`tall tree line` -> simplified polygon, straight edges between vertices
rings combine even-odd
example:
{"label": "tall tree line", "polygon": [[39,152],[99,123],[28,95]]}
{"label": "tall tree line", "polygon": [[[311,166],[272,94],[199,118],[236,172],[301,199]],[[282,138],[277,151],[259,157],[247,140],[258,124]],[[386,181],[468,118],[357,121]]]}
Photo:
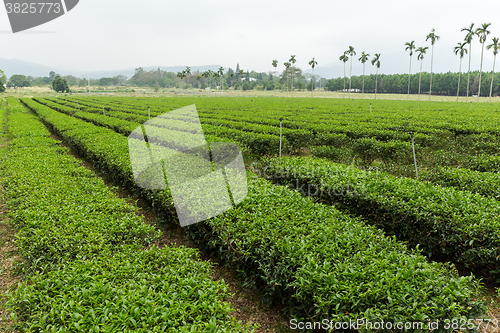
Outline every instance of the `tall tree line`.
{"label": "tall tree line", "polygon": [[[364,80],[364,92],[373,94],[375,91],[375,83],[377,83],[377,94],[386,93],[409,94],[418,94],[420,81],[421,93],[429,93],[430,86],[431,74],[427,72],[422,72],[420,78],[419,75],[397,74],[378,74],[378,77],[374,74],[362,76],[352,76],[351,81],[351,89],[358,90],[360,98],[363,87],[363,78]],[[449,72],[447,73],[432,73],[432,95],[456,96],[458,86],[459,88],[459,96],[467,96],[467,80],[460,80],[460,72]],[[470,71],[470,75],[469,95],[476,95],[479,90],[479,79],[481,75],[481,86],[491,86],[492,96],[500,95],[500,75],[493,76],[491,72],[483,72],[482,75],[478,69],[477,71]],[[325,89],[331,91],[343,91],[344,87],[344,77],[327,80],[325,85]],[[497,54],[500,49],[500,44],[497,48]],[[408,90],[408,81],[410,78],[410,84]]]}

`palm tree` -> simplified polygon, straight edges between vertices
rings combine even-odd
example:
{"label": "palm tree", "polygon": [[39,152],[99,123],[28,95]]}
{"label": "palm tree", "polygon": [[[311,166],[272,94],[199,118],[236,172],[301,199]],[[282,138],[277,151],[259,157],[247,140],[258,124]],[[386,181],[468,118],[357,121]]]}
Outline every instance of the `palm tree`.
{"label": "palm tree", "polygon": [[420,60],[421,62],[419,78],[419,85],[418,96],[418,100],[419,100],[421,84],[421,79],[422,67],[424,56],[425,55],[428,48],[429,47],[420,47],[415,51],[419,53],[417,56],[417,60]]}
{"label": "palm tree", "polygon": [[365,65],[366,61],[368,60],[369,54],[367,54],[363,51],[361,56],[358,60],[363,64],[363,71],[362,88],[362,99],[364,96],[364,83]]}
{"label": "palm tree", "polygon": [[349,90],[349,99],[350,97],[351,87],[352,69],[352,57],[356,55],[356,51],[355,53],[354,48],[355,47],[349,46],[349,48],[346,52],[345,50],[345,55],[349,55],[351,57],[350,72]]}
{"label": "palm tree", "polygon": [[435,29],[433,28],[430,33],[426,36],[426,41],[430,39],[431,41],[432,50],[431,53],[431,68],[430,83],[429,100],[431,100],[432,83],[433,65],[433,54],[434,46],[435,42],[439,40],[440,38],[440,36],[435,35]]}
{"label": "palm tree", "polygon": [[411,63],[413,52],[416,46],[415,47],[414,41],[410,41],[412,42],[406,42],[405,45],[406,46],[405,51],[409,50],[410,54],[409,53],[410,57],[409,73],[408,82],[408,92],[407,99],[409,99],[410,83],[411,67]]}
{"label": "palm tree", "polygon": [[345,64],[348,60],[349,58],[345,53],[339,57],[339,60],[343,61],[344,65],[344,85],[343,94],[343,98],[345,98],[345,87],[346,83],[345,81],[346,77],[345,72]]}
{"label": "palm tree", "polygon": [[191,75],[191,68],[188,66],[187,65],[185,70],[184,70],[186,75],[185,75],[187,78],[187,84],[189,84],[189,75]]}
{"label": "palm tree", "polygon": [[[196,80],[199,82],[201,79],[202,77],[199,73],[196,77]],[[201,86],[199,83],[198,84],[198,86]]]}
{"label": "palm tree", "polygon": [[371,64],[376,66],[376,75],[375,92],[375,98],[376,100],[377,88],[378,70],[380,67],[380,54],[375,54],[375,58],[373,60],[372,58]]}
{"label": "palm tree", "polygon": [[314,69],[317,64],[317,60],[316,62],[314,56],[313,59],[308,63],[312,68],[312,75],[311,82],[312,86],[311,93],[311,97],[313,97],[314,83]]}
{"label": "palm tree", "polygon": [[229,73],[230,81],[231,88],[232,87],[233,81],[234,76],[235,76],[234,72],[230,72],[232,73]]}
{"label": "palm tree", "polygon": [[463,56],[468,52],[465,46],[468,43],[466,42],[462,42],[464,43],[459,43],[457,44],[459,45],[455,46],[454,51],[455,55],[459,54],[460,56],[459,76],[458,80],[457,95],[457,101],[458,103],[459,93],[460,82],[461,70],[461,65]]}
{"label": "palm tree", "polygon": [[184,70],[182,71],[177,73],[177,75],[181,80],[182,82],[182,78],[183,80],[186,76],[186,70]]}
{"label": "palm tree", "polygon": [[244,71],[245,70],[240,69],[237,74],[238,74],[241,80],[241,90],[243,90],[243,75],[245,74]]}
{"label": "palm tree", "polygon": [[210,72],[209,74],[208,70],[202,73],[202,77],[203,77],[207,78],[208,84],[207,86],[210,86],[209,78]]}
{"label": "palm tree", "polygon": [[288,72],[291,65],[291,63],[289,62],[285,62],[284,65],[286,69],[286,77],[287,81],[286,84],[287,98],[288,96]]}
{"label": "palm tree", "polygon": [[467,33],[464,40],[468,45],[469,43],[469,63],[468,68],[467,87],[467,94],[466,101],[468,101],[469,92],[470,74],[471,54],[471,44],[473,37],[475,33],[473,29],[474,23],[471,23],[470,27],[469,28],[465,27],[460,30],[462,31],[466,31]]}
{"label": "palm tree", "polygon": [[500,50],[500,46],[499,39],[498,37],[494,38],[493,39],[493,43],[487,46],[487,50],[493,49],[494,59],[492,74],[492,77],[490,87],[489,101],[491,102],[492,90],[494,74],[494,70],[495,66],[496,56]]}
{"label": "palm tree", "polygon": [[218,71],[218,75],[219,75],[221,79],[220,80],[221,87],[221,91],[223,91],[223,80],[224,68],[221,66]]}
{"label": "palm tree", "polygon": [[296,61],[295,56],[297,55],[291,55],[290,60],[289,58],[289,63],[290,61],[292,67],[291,70],[291,97],[293,97],[293,65],[294,65]]}
{"label": "palm tree", "polygon": [[211,75],[213,75],[216,87],[216,90],[218,90],[217,86],[218,82],[217,84],[217,80],[220,76],[220,73],[218,72],[213,72],[213,74]]}
{"label": "palm tree", "polygon": [[487,30],[491,23],[483,23],[481,27],[477,28],[475,33],[479,38],[479,40],[482,45],[481,61],[480,70],[479,84],[478,89],[478,93],[477,100],[479,101],[481,86],[482,68],[483,60],[484,44],[488,35],[491,33]]}
{"label": "palm tree", "polygon": [[213,82],[214,80],[216,85],[216,79],[217,73],[211,70],[208,70],[209,78],[209,82],[211,81],[210,78],[212,77],[214,78]]}
{"label": "palm tree", "polygon": [[276,89],[276,73],[278,62],[276,59],[272,61],[272,65],[275,69],[275,79],[274,77],[275,84],[274,89]]}

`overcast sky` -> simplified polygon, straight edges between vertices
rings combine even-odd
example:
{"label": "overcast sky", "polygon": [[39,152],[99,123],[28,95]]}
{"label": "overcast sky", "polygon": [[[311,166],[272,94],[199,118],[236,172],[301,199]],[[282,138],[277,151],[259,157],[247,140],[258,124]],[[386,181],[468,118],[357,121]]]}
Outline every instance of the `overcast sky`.
{"label": "overcast sky", "polygon": [[[453,54],[453,47],[464,38],[465,33],[459,30],[473,22],[478,26],[483,23],[492,23],[487,43],[491,43],[491,37],[500,37],[500,1],[485,1],[477,2],[461,0],[448,1],[434,0],[406,1],[402,0],[338,1],[254,0],[250,1],[218,0],[205,1],[197,0],[176,1],[154,0],[131,1],[127,0],[80,0],[79,4],[67,14],[53,21],[25,32],[12,34],[5,9],[0,9],[0,58],[13,58],[59,68],[70,68],[89,71],[155,66],[185,66],[218,65],[235,68],[238,62],[243,70],[272,71],[271,60],[278,59],[280,71],[292,53],[296,55],[297,65],[304,70],[309,68],[308,62],[315,56],[319,66],[335,67],[333,76],[342,76],[342,62],[337,59],[351,44],[358,53],[353,64],[353,75],[361,75],[362,67],[358,60],[362,50],[370,54],[381,53],[381,73],[408,73],[409,54],[404,51],[404,42],[414,40],[417,46],[431,46],[424,39],[433,27],[441,38],[435,45],[434,72],[458,71],[459,58]],[[472,69],[479,69],[481,47],[476,37],[472,47]],[[491,71],[493,53],[485,50],[483,70]],[[423,65],[423,71],[430,71],[430,48]],[[412,73],[418,72],[419,64],[413,56]],[[375,68],[367,63],[366,74],[375,73]],[[462,70],[468,65],[465,58]]]}

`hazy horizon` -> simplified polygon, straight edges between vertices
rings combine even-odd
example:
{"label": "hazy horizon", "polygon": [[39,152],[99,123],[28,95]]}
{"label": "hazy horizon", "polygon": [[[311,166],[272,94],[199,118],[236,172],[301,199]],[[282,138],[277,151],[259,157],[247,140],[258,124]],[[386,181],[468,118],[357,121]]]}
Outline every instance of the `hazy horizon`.
{"label": "hazy horizon", "polygon": [[[453,52],[453,47],[464,39],[465,33],[460,30],[474,22],[476,27],[484,23],[492,23],[486,44],[491,43],[491,38],[500,36],[500,24],[496,18],[500,3],[491,1],[482,2],[480,7],[463,0],[451,2],[425,0],[418,3],[395,1],[358,1],[355,7],[348,3],[333,3],[329,1],[320,1],[310,4],[297,1],[255,1],[250,4],[222,0],[209,2],[196,0],[180,3],[147,0],[142,2],[118,1],[100,2],[89,0],[79,3],[72,11],[53,21],[24,32],[12,34],[5,9],[0,11],[0,37],[3,43],[0,58],[21,60],[59,69],[74,69],[81,72],[113,71],[141,67],[206,66],[212,64],[234,68],[239,62],[241,69],[260,72],[275,72],[271,64],[273,58],[278,60],[278,73],[284,69],[283,64],[294,54],[297,60],[296,66],[305,71],[311,68],[307,63],[314,57],[318,63],[315,72],[327,78],[343,77],[343,64],[338,58],[351,44],[357,52],[352,65],[352,75],[362,75],[362,66],[358,59],[362,51],[370,54],[370,61],[375,53],[381,53],[381,74],[408,73],[409,55],[404,46],[405,42],[414,40],[417,47],[431,45],[424,40],[433,27],[441,38],[435,45],[433,73],[458,72],[459,58]],[[471,70],[479,70],[481,47],[477,37],[473,40]],[[493,53],[485,49],[483,71],[492,71]],[[423,63],[423,71],[430,71],[431,49],[429,48]],[[418,72],[420,65],[414,54],[412,61],[412,73]],[[366,75],[375,73],[375,68],[367,61]],[[467,70],[468,55],[463,59],[462,70]],[[350,62],[345,66],[348,74]]]}

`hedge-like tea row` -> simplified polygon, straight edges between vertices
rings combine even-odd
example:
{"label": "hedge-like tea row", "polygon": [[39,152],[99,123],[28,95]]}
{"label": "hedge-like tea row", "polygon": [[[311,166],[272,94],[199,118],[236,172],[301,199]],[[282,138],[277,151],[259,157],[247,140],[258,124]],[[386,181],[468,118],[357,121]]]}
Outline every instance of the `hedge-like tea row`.
{"label": "hedge-like tea row", "polygon": [[[227,138],[240,143],[250,148],[253,153],[264,155],[275,155],[279,153],[280,140],[278,136],[267,134],[245,132],[235,129],[211,125],[202,125],[205,134],[223,138]],[[120,133],[127,135],[135,129],[140,124],[110,117],[81,111],[81,112],[67,113],[72,115],[75,117],[80,118],[101,126],[105,126],[115,130]],[[285,152],[289,151],[290,146],[286,138],[283,138],[282,143],[282,151]],[[61,112],[64,112],[61,105],[57,104]]]}
{"label": "hedge-like tea row", "polygon": [[[249,197],[235,208],[218,217],[205,221],[210,228],[200,225],[189,227],[191,235],[195,240],[203,240],[206,246],[228,260],[235,261],[246,273],[247,283],[264,282],[268,299],[278,295],[287,301],[287,310],[301,319],[312,318],[319,321],[327,318],[336,321],[363,319],[372,320],[425,320],[429,318],[443,318],[447,315],[470,317],[467,302],[477,302],[469,298],[460,310],[448,302],[456,296],[445,296],[440,292],[463,287],[474,280],[470,277],[459,277],[443,265],[429,262],[420,254],[408,251],[405,246],[386,236],[380,231],[331,207],[314,203],[293,190],[273,185],[268,181],[250,176]],[[462,296],[476,294],[470,290],[463,292]],[[463,302],[455,299],[456,304]]]}
{"label": "hedge-like tea row", "polygon": [[232,307],[224,301],[230,296],[225,284],[213,281],[210,275],[210,264],[198,261],[198,252],[191,249],[167,247],[160,249],[154,246],[144,250],[160,235],[136,214],[137,209],[115,195],[100,178],[84,167],[53,139],[48,131],[35,116],[25,113],[16,100],[10,99],[9,130],[14,138],[10,143],[1,165],[1,181],[6,190],[11,220],[19,229],[15,243],[25,261],[25,279],[11,295],[7,305],[15,320],[16,328],[24,331],[109,332],[124,331],[151,332],[191,332],[195,331],[238,332],[249,330],[229,316]]}
{"label": "hedge-like tea row", "polygon": [[85,120],[94,124],[108,127],[116,131],[125,135],[129,134],[138,126],[137,123],[121,119],[110,117],[102,114],[83,111],[79,111],[71,107],[55,103],[41,99],[34,99],[40,103],[46,105],[56,110],[73,116],[77,118]]}
{"label": "hedge-like tea row", "polygon": [[380,172],[370,172],[320,159],[312,158],[273,158],[262,161],[266,175],[278,182],[300,184],[299,189],[303,189],[327,203],[339,205],[356,214],[365,216],[373,223],[388,233],[408,242],[410,246],[419,246],[428,257],[434,256],[462,264],[477,272],[500,281],[500,202],[477,194],[439,186],[407,178],[399,178]]}
{"label": "hedge-like tea row", "polygon": [[[353,152],[363,160],[365,164],[370,165],[374,160],[379,159],[387,163],[394,161],[406,163],[411,163],[412,159],[412,147],[411,143],[397,140],[379,141],[373,138],[362,138],[354,141],[352,146]],[[418,149],[418,145],[416,145],[416,149]]]}
{"label": "hedge-like tea row", "polygon": [[479,155],[477,156],[472,156],[466,160],[463,166],[465,168],[481,172],[485,172],[500,173],[500,156],[494,155],[495,156],[483,155]]}
{"label": "hedge-like tea row", "polygon": [[[465,317],[472,318],[479,316],[485,310],[478,294],[478,284],[470,277],[459,277],[442,264],[428,263],[422,255],[407,250],[404,246],[375,229],[330,207],[314,203],[294,191],[276,186],[265,180],[249,176],[249,197],[236,207],[217,217],[188,228],[190,235],[224,259],[233,260],[246,272],[247,282],[252,285],[264,283],[266,297],[281,296],[290,314],[298,318],[345,320],[359,318],[377,320],[421,320]],[[102,129],[62,114],[38,104],[33,107],[44,120],[67,140],[80,143],[83,149],[105,166],[119,161],[119,149],[127,146],[119,134],[112,132],[101,143],[98,149],[108,150],[105,156],[94,150],[91,143],[102,135]],[[156,205],[171,206],[171,198],[165,190],[149,194],[156,199]],[[118,163],[113,169],[123,173],[129,170]],[[69,129],[70,122],[78,130]],[[86,135],[81,137],[80,131],[85,131]],[[122,178],[129,178],[126,174],[122,174]]]}
{"label": "hedge-like tea row", "polygon": [[421,174],[421,179],[430,181],[432,183],[447,187],[454,187],[460,190],[464,190],[479,194],[488,197],[493,198],[500,201],[500,173],[481,172],[463,168],[438,167],[437,169],[432,172]]}

